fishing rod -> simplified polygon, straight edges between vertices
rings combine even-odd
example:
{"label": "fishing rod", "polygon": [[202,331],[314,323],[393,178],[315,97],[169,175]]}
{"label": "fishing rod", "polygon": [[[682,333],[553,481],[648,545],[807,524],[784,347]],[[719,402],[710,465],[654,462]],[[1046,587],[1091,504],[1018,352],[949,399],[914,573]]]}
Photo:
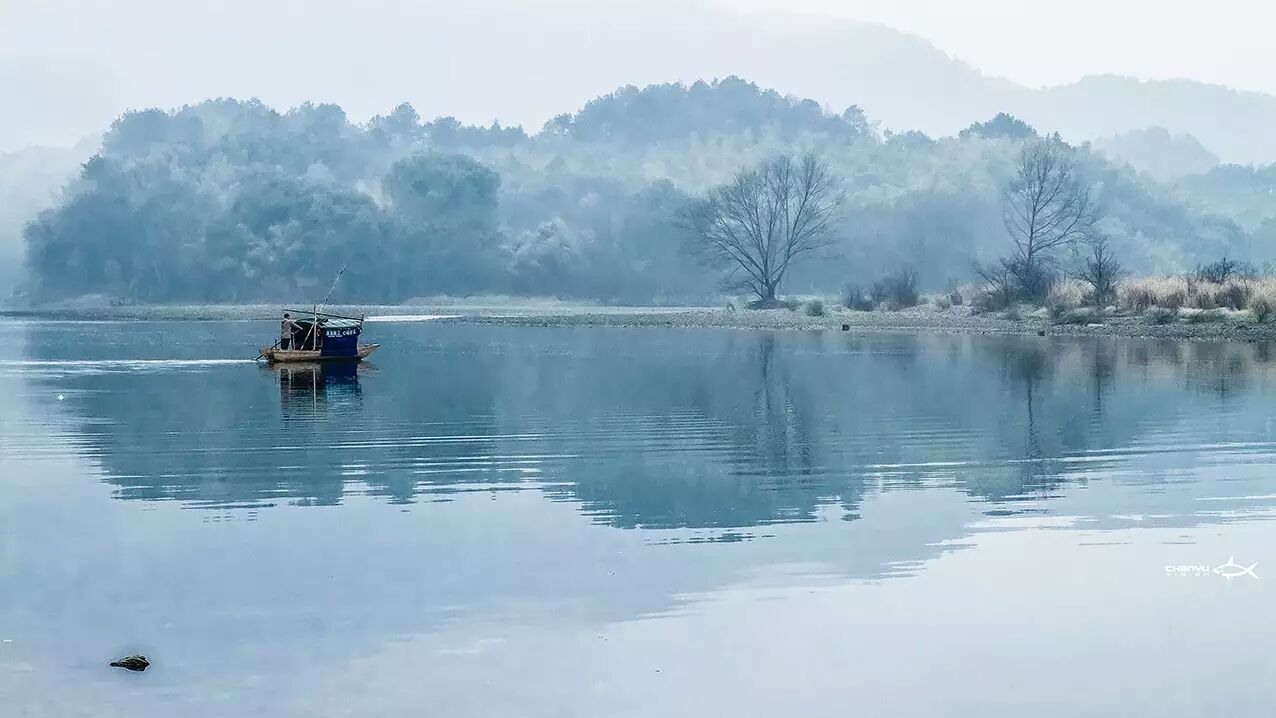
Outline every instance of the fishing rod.
{"label": "fishing rod", "polygon": [[326,305],[338,284],[348,265],[349,259],[347,259],[337,274],[327,294],[322,302],[320,302],[318,306],[322,306]]}
{"label": "fishing rod", "polygon": [[[324,300],[314,307],[315,321],[311,326],[307,334],[307,339],[316,334],[319,328],[318,319],[319,313],[318,309],[327,304],[336,288],[347,267],[349,262],[349,258],[347,258],[335,278]],[[303,345],[305,340],[303,338]]]}

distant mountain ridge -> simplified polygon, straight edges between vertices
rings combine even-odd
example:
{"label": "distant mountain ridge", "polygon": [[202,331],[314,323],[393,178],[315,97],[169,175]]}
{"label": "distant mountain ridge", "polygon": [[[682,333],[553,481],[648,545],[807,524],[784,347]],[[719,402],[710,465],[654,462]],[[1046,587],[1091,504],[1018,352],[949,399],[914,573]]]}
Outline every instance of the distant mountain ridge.
{"label": "distant mountain ridge", "polygon": [[[1072,142],[1091,141],[1150,127],[1162,127],[1174,134],[1190,134],[1225,163],[1268,164],[1276,161],[1276,96],[1184,79],[1144,80],[1111,74],[1091,75],[1069,84],[1036,89],[985,74],[921,38],[878,25],[848,24],[838,27],[800,30],[808,36],[798,51],[786,53],[782,61],[743,62],[742,74],[762,84],[823,102],[836,109],[856,104],[884,127],[898,131],[919,130],[931,135],[950,135],[971,124],[1006,111],[1045,131],[1057,131]],[[795,30],[778,30],[771,35],[774,41],[792,41]]]}
{"label": "distant mountain ridge", "polygon": [[[453,115],[464,124],[516,126],[533,133],[557,114],[625,85],[639,86],[740,76],[785,95],[809,98],[837,113],[854,104],[882,128],[946,136],[1005,111],[1076,143],[1161,126],[1174,135],[1191,134],[1225,163],[1276,163],[1276,96],[1187,80],[1143,80],[1098,74],[1064,85],[1036,89],[986,74],[921,37],[881,26],[824,17],[748,15],[682,0],[617,0],[605,3],[564,2],[534,7],[495,0],[372,7],[342,17],[339,27],[324,13],[293,13],[240,0],[229,0],[202,24],[169,28],[139,44],[110,44],[109,38],[87,35],[76,59],[43,49],[23,61],[0,54],[0,84],[14,88],[6,99],[15,110],[0,118],[0,151],[52,140],[54,130],[67,146],[133,107],[177,107],[221,96],[258,97],[273,107],[294,107],[306,101],[339,103],[358,122],[407,100],[426,117]],[[83,9],[86,25],[112,13],[106,6]],[[254,53],[220,53],[230,39]],[[160,72],[154,57],[170,57]],[[331,51],[335,41],[348,51]]]}
{"label": "distant mountain ridge", "polygon": [[1268,164],[1276,162],[1276,96],[1255,92],[1243,92],[1220,86],[1185,80],[1142,81],[1126,77],[1104,75],[1087,77],[1074,84],[1030,92],[1020,106],[1011,106],[1030,122],[1051,127],[1074,138],[1089,140],[1134,129],[1159,126],[1175,134],[1189,134],[1225,162],[1241,164]]}
{"label": "distant mountain ridge", "polygon": [[1093,142],[1095,148],[1114,160],[1124,162],[1164,183],[1172,183],[1187,176],[1203,174],[1220,165],[1219,158],[1204,148],[1194,136],[1186,134],[1173,135],[1163,127],[1151,127],[1141,130],[1134,130]]}

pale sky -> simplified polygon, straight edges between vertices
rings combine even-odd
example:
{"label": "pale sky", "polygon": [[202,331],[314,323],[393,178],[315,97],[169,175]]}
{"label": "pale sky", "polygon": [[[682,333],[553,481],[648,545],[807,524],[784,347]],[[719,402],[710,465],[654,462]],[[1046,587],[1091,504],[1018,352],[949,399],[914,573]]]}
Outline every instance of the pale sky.
{"label": "pale sky", "polygon": [[1259,0],[1065,0],[1056,3],[1021,0],[712,0],[713,4],[741,11],[769,12],[783,10],[876,23],[921,36],[943,50],[989,74],[1005,77],[1029,86],[1066,84],[1089,74],[1113,73],[1148,79],[1184,78],[1276,94],[1276,45],[1273,41],[1276,1]]}
{"label": "pale sky", "polygon": [[[1072,82],[1087,74],[1114,73],[1145,79],[1187,78],[1276,94],[1276,53],[1269,47],[1276,3],[1248,0],[1208,3],[1177,0],[1078,0],[1057,4],[1004,0],[457,0],[218,0],[0,0],[0,152],[32,144],[69,144],[102,128],[126,108],[188,104],[213,96],[256,97],[284,109],[307,100],[338,102],[358,121],[408,100],[427,118],[447,113],[465,121],[523,124],[534,132],[546,118],[623,84],[680,81],[738,73],[785,92],[802,93],[832,105],[847,100],[836,93],[839,69],[877,72],[863,53],[843,52],[832,31],[855,22],[876,23],[916,35],[980,71],[1034,87]],[[785,25],[825,36],[818,56],[801,62],[827,61],[828,78],[820,85],[772,54],[760,59],[738,40]],[[881,67],[883,81],[892,80],[892,67]]]}

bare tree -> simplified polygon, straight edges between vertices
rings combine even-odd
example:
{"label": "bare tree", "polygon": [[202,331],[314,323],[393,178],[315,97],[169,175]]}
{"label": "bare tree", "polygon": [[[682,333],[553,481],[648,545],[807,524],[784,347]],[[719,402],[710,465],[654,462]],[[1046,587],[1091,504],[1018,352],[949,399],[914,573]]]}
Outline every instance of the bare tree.
{"label": "bare tree", "polygon": [[728,287],[752,291],[763,304],[775,302],[777,289],[794,262],[834,243],[831,228],[837,204],[837,181],[826,163],[812,152],[797,158],[783,156],[768,160],[755,168],[741,171],[728,183],[712,190],[704,200],[693,205],[683,217],[683,223],[694,239],[693,249],[708,261],[729,267]]}
{"label": "bare tree", "polygon": [[1014,178],[1003,192],[1003,221],[1015,247],[1008,266],[1013,266],[1021,296],[1039,297],[1049,289],[1049,266],[1057,249],[1088,235],[1097,219],[1089,188],[1079,176],[1074,165],[1070,148],[1056,135],[1027,144],[1021,151]]}
{"label": "bare tree", "polygon": [[975,299],[975,308],[980,311],[986,311],[1003,309],[1011,305],[1015,300],[1017,288],[1015,260],[1003,258],[987,264],[976,262],[973,266],[974,272],[983,281],[982,294]]}
{"label": "bare tree", "polygon": [[1121,265],[1109,248],[1106,236],[1099,234],[1090,239],[1090,253],[1082,258],[1081,266],[1075,273],[1075,277],[1089,285],[1092,291],[1092,299],[1095,305],[1101,307],[1106,306],[1116,298],[1116,283],[1123,273]]}
{"label": "bare tree", "polygon": [[1257,275],[1257,271],[1251,264],[1233,259],[1224,256],[1220,259],[1203,266],[1198,266],[1192,276],[1198,280],[1218,284],[1222,284],[1233,278],[1252,278]]}

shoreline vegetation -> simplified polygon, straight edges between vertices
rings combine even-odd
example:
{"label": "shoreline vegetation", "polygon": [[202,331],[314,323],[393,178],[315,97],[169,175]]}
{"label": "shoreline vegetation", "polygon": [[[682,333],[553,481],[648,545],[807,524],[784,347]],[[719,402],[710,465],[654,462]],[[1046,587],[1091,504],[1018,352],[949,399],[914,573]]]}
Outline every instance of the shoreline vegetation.
{"label": "shoreline vegetation", "polygon": [[37,305],[90,294],[149,304],[262,302],[281,296],[322,298],[335,281],[364,301],[398,305],[425,295],[554,297],[619,305],[715,303],[720,294],[749,294],[765,305],[799,293],[837,295],[849,282],[870,285],[888,273],[905,271],[927,293],[971,281],[996,287],[998,311],[1022,299],[1042,306],[1052,284],[1066,276],[1108,285],[1125,272],[1143,276],[1183,271],[1224,256],[1259,264],[1276,261],[1276,213],[1270,168],[1226,168],[1165,185],[1086,142],[1075,143],[1002,112],[944,137],[881,130],[858,105],[836,112],[732,76],[710,82],[623,87],[555,117],[539,129],[464,125],[452,117],[423,118],[407,103],[364,121],[354,121],[337,105],[305,103],[284,111],[255,100],[214,99],[178,108],[130,110],[113,122],[91,154],[20,228],[22,261],[12,301]]}
{"label": "shoreline vegetation", "polygon": [[[777,300],[766,305],[730,303],[722,307],[657,306],[647,307],[595,305],[547,299],[518,299],[510,297],[432,298],[406,304],[331,305],[329,311],[368,315],[370,322],[429,321],[521,327],[637,327],[859,331],[893,331],[941,333],[1140,337],[1195,340],[1276,341],[1276,277],[1238,276],[1206,279],[1197,274],[1118,280],[1107,306],[1095,305],[1090,287],[1076,279],[1054,282],[1046,298],[1039,303],[1019,302],[994,310],[987,286],[969,284],[936,294],[919,295],[906,273],[887,278],[862,292],[853,286],[839,299],[808,297]],[[273,320],[282,305],[305,309],[297,303],[229,305],[112,305],[103,301],[0,311],[0,316],[75,321],[122,321]]]}
{"label": "shoreline vegetation", "polygon": [[658,308],[629,312],[613,307],[604,312],[581,312],[465,315],[440,319],[445,322],[523,327],[625,327],[692,328],[867,332],[872,331],[956,334],[990,334],[1040,336],[1083,336],[1254,342],[1276,342],[1276,321],[1255,321],[1246,310],[1182,308],[1168,314],[1157,308],[1139,314],[1082,307],[1062,317],[1052,316],[1050,309],[1023,304],[1003,311],[980,313],[968,306],[944,307],[928,302],[904,309],[865,310],[834,307],[813,314],[809,307],[822,304],[819,299],[794,304],[793,308]]}

